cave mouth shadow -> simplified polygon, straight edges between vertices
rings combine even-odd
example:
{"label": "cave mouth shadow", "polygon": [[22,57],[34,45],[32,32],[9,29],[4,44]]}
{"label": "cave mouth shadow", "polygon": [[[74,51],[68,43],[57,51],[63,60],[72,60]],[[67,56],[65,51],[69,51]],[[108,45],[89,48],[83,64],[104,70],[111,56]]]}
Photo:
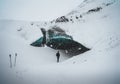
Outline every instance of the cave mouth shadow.
{"label": "cave mouth shadow", "polygon": [[65,56],[69,58],[71,58],[71,57],[79,55],[84,53],[92,49],[87,48],[85,49],[80,49],[82,50],[77,49],[71,50],[57,50],[59,51]]}
{"label": "cave mouth shadow", "polygon": [[56,49],[56,51],[59,51],[60,53],[60,62],[62,62],[66,61],[71,58],[75,56],[77,56],[86,52],[92,49],[89,49],[85,51],[78,51],[80,50],[76,51],[77,50],[73,51],[61,50]]}

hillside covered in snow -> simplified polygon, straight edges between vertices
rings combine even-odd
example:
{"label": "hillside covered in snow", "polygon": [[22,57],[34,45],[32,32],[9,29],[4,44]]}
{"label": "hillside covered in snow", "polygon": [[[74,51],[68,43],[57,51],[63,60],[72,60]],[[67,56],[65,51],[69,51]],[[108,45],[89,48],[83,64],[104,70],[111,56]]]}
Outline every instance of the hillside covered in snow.
{"label": "hillside covered in snow", "polygon": [[[63,16],[61,16],[53,20],[46,22],[36,22],[8,20],[0,20],[0,84],[56,84],[120,84],[120,48],[120,16],[119,18],[120,13],[119,8],[120,10],[120,0],[84,0],[79,6],[74,9],[69,13]],[[61,54],[59,63],[56,62],[56,57],[55,55],[57,51],[48,47],[34,47],[30,45],[33,42],[43,35],[42,34],[40,30],[40,28],[44,28],[47,30],[54,27],[55,26],[59,27],[62,29],[69,35],[71,35],[75,41],[81,43],[91,49],[91,50],[79,55],[71,57],[61,52],[59,53]]]}

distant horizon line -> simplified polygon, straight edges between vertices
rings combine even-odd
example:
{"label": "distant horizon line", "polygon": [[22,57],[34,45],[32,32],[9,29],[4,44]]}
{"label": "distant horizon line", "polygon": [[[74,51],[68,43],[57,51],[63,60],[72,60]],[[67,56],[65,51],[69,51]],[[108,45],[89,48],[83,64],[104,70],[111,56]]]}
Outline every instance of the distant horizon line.
{"label": "distant horizon line", "polygon": [[20,21],[33,22],[48,22],[53,20],[29,20],[17,19],[0,19],[0,21],[5,21],[3,20],[10,21]]}

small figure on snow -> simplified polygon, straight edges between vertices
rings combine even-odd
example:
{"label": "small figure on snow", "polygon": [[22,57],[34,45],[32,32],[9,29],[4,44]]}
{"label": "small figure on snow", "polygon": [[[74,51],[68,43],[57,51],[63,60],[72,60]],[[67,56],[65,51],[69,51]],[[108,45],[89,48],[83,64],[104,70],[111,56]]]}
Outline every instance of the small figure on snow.
{"label": "small figure on snow", "polygon": [[58,63],[59,61],[60,55],[59,50],[56,54],[57,60]]}

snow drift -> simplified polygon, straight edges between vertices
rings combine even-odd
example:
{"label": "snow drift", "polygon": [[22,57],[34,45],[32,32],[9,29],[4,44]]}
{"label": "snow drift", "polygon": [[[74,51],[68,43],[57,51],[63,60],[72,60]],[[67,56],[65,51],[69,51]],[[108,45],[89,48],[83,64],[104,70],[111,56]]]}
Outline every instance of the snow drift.
{"label": "snow drift", "polygon": [[[120,48],[120,23],[119,25],[120,19],[119,17],[120,13],[119,9],[120,7],[120,1],[118,0],[84,0],[78,7],[63,17],[62,18],[60,17],[56,19],[49,22],[31,22],[21,21],[5,20],[1,20],[0,23],[0,57],[0,83],[3,84],[17,84],[21,83],[38,84],[119,84],[120,82],[119,80],[120,76],[120,52],[119,54]],[[86,46],[91,48],[91,50],[85,53],[76,56],[71,58],[61,53],[60,62],[61,63],[56,63],[56,60],[55,53],[58,52],[47,47],[41,48],[37,48],[30,46],[30,43],[37,39],[42,35],[39,28],[44,28],[48,29],[56,25],[60,27],[66,31],[66,33],[72,35],[75,40],[85,45]],[[14,64],[15,57],[15,53],[17,53],[17,55],[16,66],[13,65],[11,69],[10,67],[9,58],[9,54],[11,54],[12,65],[13,64]]]}

